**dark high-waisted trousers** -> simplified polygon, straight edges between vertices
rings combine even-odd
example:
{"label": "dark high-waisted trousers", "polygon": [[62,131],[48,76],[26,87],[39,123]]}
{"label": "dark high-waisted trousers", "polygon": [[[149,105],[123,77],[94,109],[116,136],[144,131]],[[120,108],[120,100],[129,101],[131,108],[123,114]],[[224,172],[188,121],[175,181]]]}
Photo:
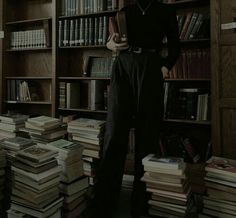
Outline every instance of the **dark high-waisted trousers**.
{"label": "dark high-waisted trousers", "polygon": [[122,51],[114,62],[109,95],[107,123],[104,143],[103,156],[98,177],[98,182],[95,191],[95,218],[111,218],[116,209],[116,205],[121,187],[125,161],[128,148],[128,138],[131,125],[135,126],[135,155],[134,174],[135,178],[133,186],[131,209],[134,217],[139,217],[138,215],[143,213],[146,209],[147,196],[145,183],[140,181],[144,172],[141,159],[150,153],[159,153],[159,135],[161,123],[163,104],[163,81],[160,63],[160,56],[155,52],[147,51],[139,54],[126,51]]}

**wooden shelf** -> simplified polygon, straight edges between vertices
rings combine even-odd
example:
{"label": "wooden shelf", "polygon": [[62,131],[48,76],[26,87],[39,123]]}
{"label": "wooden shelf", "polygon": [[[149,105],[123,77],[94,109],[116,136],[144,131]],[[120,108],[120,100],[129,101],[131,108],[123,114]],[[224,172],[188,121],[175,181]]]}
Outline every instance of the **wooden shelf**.
{"label": "wooden shelf", "polygon": [[181,40],[179,41],[183,44],[188,43],[210,43],[210,39],[208,38],[204,38],[200,39],[195,39],[185,40]]}
{"label": "wooden shelf", "polygon": [[86,109],[72,108],[58,108],[58,110],[70,111],[81,112],[95,113],[106,114],[107,112],[108,111],[102,110],[92,110]]}
{"label": "wooden shelf", "polygon": [[44,76],[40,77],[34,76],[8,76],[4,78],[6,79],[10,79],[8,80],[12,79],[16,79],[15,80],[19,79],[26,80],[50,80],[53,78],[48,76]]}
{"label": "wooden shelf", "polygon": [[46,20],[50,20],[53,18],[49,17],[47,18],[32,19],[22,20],[16,21],[6,22],[6,25],[15,25],[26,24],[35,23],[42,22]]}
{"label": "wooden shelf", "polygon": [[98,77],[58,77],[59,80],[110,80],[110,78],[104,77],[100,77],[102,78]]}
{"label": "wooden shelf", "polygon": [[201,125],[211,125],[211,122],[209,121],[200,121],[192,120],[178,119],[163,119],[164,122],[168,122],[179,123],[194,124]]}
{"label": "wooden shelf", "polygon": [[189,7],[190,5],[192,6],[207,5],[209,4],[210,0],[182,0],[180,1],[175,2],[171,3],[169,3],[167,4],[176,5],[178,7],[182,7],[184,6]]}
{"label": "wooden shelf", "polygon": [[63,16],[59,16],[59,19],[67,19],[81,17],[94,16],[103,15],[116,13],[118,10],[111,10],[107,11],[103,11],[94,13],[83,14],[77,15]]}
{"label": "wooden shelf", "polygon": [[46,47],[44,48],[30,48],[16,49],[6,49],[7,52],[17,52],[32,51],[49,51],[53,49],[50,47]]}
{"label": "wooden shelf", "polygon": [[51,105],[51,102],[47,101],[43,102],[45,101],[5,101],[5,103],[10,104],[32,104],[47,105]]}
{"label": "wooden shelf", "polygon": [[178,78],[174,79],[170,78],[171,79],[165,79],[164,82],[209,82],[212,80],[208,79],[199,78],[193,79],[195,78],[184,79]]}
{"label": "wooden shelf", "polygon": [[66,46],[58,47],[61,49],[93,49],[102,48],[106,48],[106,45],[86,45],[82,46]]}

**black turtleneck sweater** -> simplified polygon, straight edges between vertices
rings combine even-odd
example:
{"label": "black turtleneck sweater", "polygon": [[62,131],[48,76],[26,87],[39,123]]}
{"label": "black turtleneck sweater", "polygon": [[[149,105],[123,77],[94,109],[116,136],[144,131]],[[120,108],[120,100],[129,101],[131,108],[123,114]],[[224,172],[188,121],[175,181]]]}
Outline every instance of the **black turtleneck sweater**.
{"label": "black turtleneck sweater", "polygon": [[[142,15],[142,10],[138,7],[137,3],[133,5],[126,7],[122,9],[126,12],[126,16],[128,32],[128,42],[130,46],[140,47],[145,48],[157,49],[157,51],[161,51],[163,37],[166,36],[168,41],[167,48],[168,46],[168,54],[167,58],[162,58],[162,65],[167,67],[169,70],[172,68],[176,61],[180,52],[180,47],[178,31],[178,27],[175,10],[171,5],[159,3],[157,0],[153,0],[150,6],[145,12],[145,15]],[[146,5],[140,4],[143,9],[147,6],[150,1],[146,1]]]}

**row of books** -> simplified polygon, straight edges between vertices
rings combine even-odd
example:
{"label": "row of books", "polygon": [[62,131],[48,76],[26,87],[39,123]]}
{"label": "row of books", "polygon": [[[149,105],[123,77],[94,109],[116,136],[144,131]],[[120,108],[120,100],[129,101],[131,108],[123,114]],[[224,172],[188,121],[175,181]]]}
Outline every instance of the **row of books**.
{"label": "row of books", "polygon": [[112,67],[115,57],[98,57],[88,56],[85,62],[84,67],[84,73],[83,71],[84,76],[96,77],[100,78],[101,77],[106,78],[110,78],[111,77]]}
{"label": "row of books", "polygon": [[76,19],[70,19],[60,20],[59,23],[59,47],[66,46],[73,46],[94,45],[105,45],[107,40],[108,34],[108,16],[101,16],[97,17],[88,17]]}
{"label": "row of books", "polygon": [[39,29],[37,30],[31,30],[21,31],[11,32],[11,36],[10,47],[12,49],[16,49],[35,48],[45,48],[50,46],[48,39],[47,32],[46,34],[45,29]]}
{"label": "row of books", "polygon": [[210,79],[210,53],[209,49],[194,49],[190,50],[186,49],[187,50],[182,50],[180,55],[176,63],[170,72],[170,78],[173,79],[191,79],[191,78],[195,79],[199,78]]}
{"label": "row of books", "polygon": [[[16,101],[39,101],[45,99],[42,90],[42,83],[41,83],[38,81],[33,80],[29,80],[25,81],[26,80],[21,80],[9,79],[11,80],[7,80],[7,100]],[[51,95],[49,94],[50,95],[47,94],[48,101],[50,101]],[[51,93],[51,88],[49,84],[49,93]]]}
{"label": "row of books", "polygon": [[118,1],[116,0],[62,0],[62,7],[61,11],[62,15],[66,16],[79,15],[84,14],[95,13],[110,10],[114,10],[118,8]]}
{"label": "row of books", "polygon": [[206,174],[205,176],[206,194],[203,198],[203,208],[202,212],[206,215],[199,215],[199,218],[202,217],[235,218],[236,216],[236,185],[235,181],[236,177],[236,161],[231,159],[227,158],[212,156],[207,162],[205,168]]}
{"label": "row of books", "polygon": [[192,11],[185,12],[187,13],[177,15],[178,24],[179,32],[180,39],[185,40],[197,39],[202,38],[209,38],[210,36],[209,28],[210,24],[210,18],[209,14],[203,14],[198,12]]}
{"label": "row of books", "polygon": [[164,114],[165,118],[174,119],[182,119],[202,121],[210,120],[210,100],[209,89],[208,91],[204,89],[198,88],[182,88],[176,87],[172,84],[168,83],[165,83],[164,104]]}
{"label": "row of books", "polygon": [[[60,94],[59,95],[59,107],[62,108],[71,108],[95,110],[106,110],[107,108],[107,101],[108,91],[109,87],[105,81],[99,80],[90,80],[92,81],[68,82],[60,82],[59,89]],[[74,94],[77,93],[77,95]]]}

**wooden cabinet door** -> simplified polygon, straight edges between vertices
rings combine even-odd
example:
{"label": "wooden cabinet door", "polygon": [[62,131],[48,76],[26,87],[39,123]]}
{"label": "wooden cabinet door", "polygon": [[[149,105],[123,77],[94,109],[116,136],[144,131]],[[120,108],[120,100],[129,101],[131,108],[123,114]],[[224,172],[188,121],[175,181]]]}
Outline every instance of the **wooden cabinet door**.
{"label": "wooden cabinet door", "polygon": [[236,0],[211,0],[211,42],[212,84],[212,132],[213,154],[229,158],[236,158],[236,26]]}

